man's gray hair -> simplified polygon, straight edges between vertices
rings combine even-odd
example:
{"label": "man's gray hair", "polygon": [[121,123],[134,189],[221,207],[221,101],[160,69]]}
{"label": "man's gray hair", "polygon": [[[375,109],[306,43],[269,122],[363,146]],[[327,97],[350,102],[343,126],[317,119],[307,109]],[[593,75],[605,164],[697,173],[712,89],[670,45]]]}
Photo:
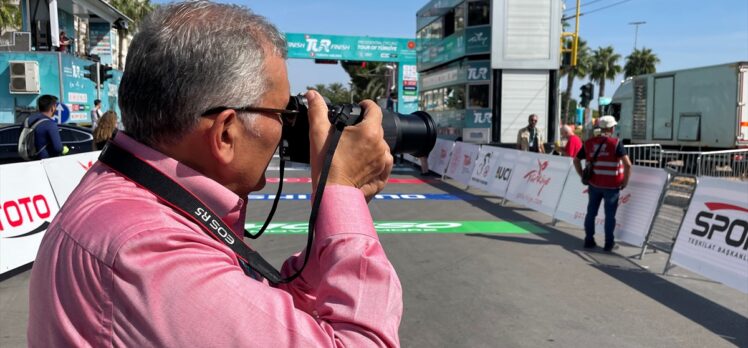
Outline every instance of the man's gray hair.
{"label": "man's gray hair", "polygon": [[[218,106],[237,107],[255,105],[269,88],[269,80],[264,69],[265,55],[273,54],[286,59],[287,53],[285,37],[267,20],[244,7],[236,5],[211,3],[207,1],[191,1],[158,6],[141,25],[129,48],[125,70],[119,89],[119,99],[125,131],[140,142],[151,145],[172,143],[196,126],[203,112]],[[241,116],[250,130],[254,116]]]}

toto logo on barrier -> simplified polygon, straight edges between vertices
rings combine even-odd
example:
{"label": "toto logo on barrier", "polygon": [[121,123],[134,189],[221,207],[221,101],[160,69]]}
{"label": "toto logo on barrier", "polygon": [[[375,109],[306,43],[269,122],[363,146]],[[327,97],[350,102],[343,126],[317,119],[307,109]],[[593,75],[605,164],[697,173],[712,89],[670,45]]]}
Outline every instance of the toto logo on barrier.
{"label": "toto logo on barrier", "polygon": [[[700,211],[694,219],[694,223],[697,227],[693,229],[690,234],[710,240],[714,237],[720,238],[723,232],[725,243],[729,246],[737,248],[748,249],[748,221],[742,218],[736,216],[735,212],[748,213],[748,209],[727,203],[713,202],[704,202],[708,211],[704,210]],[[712,213],[716,211],[725,211],[722,214]],[[713,245],[703,246],[713,250]],[[716,250],[719,252],[726,253],[726,251]],[[743,253],[742,258],[747,258]]]}
{"label": "toto logo on barrier", "polygon": [[547,161],[542,161],[538,160],[538,169],[530,171],[524,175],[524,179],[528,182],[526,183],[541,185],[538,191],[537,196],[539,196],[546,185],[547,186],[550,182],[552,177],[548,177],[543,174],[544,170],[548,168],[549,162]]}
{"label": "toto logo on barrier", "polygon": [[[28,236],[44,231],[50,223],[45,220],[51,216],[51,212],[49,204],[46,198],[41,194],[3,201],[0,207],[1,211],[0,216],[0,235],[4,238],[16,238]],[[19,232],[9,236],[7,236],[3,233],[8,227]]]}

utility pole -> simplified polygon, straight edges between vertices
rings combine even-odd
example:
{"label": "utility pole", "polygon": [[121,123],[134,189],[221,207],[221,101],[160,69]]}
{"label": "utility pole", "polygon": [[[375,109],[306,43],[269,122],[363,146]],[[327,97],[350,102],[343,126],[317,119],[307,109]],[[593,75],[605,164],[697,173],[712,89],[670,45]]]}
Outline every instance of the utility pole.
{"label": "utility pole", "polygon": [[647,24],[646,23],[646,21],[636,21],[634,22],[630,22],[629,25],[634,25],[635,27],[635,31],[634,50],[638,49],[637,48],[638,31],[639,25]]}

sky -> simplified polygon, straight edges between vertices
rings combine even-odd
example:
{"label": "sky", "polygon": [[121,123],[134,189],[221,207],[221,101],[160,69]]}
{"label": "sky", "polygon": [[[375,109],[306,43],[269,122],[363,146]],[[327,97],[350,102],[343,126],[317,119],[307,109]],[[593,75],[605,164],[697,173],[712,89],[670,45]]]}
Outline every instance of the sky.
{"label": "sky", "polygon": [[[648,47],[661,59],[656,71],[660,72],[739,61],[748,61],[748,0],[581,0],[580,36],[587,41],[589,47],[613,46],[616,53],[621,55],[620,66],[625,65],[625,57],[634,49],[635,27],[629,22],[646,21],[638,27],[637,48]],[[404,38],[414,38],[416,29],[416,12],[429,2],[425,0],[378,0],[374,1],[332,0],[234,0],[229,2],[244,5],[273,22],[282,32]],[[322,83],[340,82],[348,85],[349,77],[340,66],[314,64],[313,60],[289,60],[288,64],[292,93],[304,91],[307,86]],[[622,75],[614,81],[608,81],[605,94],[610,96],[622,79]],[[567,15],[573,15],[576,1],[566,0]],[[574,95],[579,93],[578,87],[585,81],[577,80]],[[571,25],[567,30],[573,30],[573,19]],[[565,87],[565,78],[560,87]]]}

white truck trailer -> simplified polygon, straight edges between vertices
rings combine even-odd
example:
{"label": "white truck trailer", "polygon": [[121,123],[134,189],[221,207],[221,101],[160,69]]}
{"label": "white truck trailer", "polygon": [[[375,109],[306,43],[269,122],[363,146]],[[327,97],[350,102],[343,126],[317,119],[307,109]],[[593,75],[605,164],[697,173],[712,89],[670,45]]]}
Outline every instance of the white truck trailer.
{"label": "white truck trailer", "polygon": [[627,80],[615,91],[607,112],[619,120],[618,135],[626,144],[661,144],[664,149],[704,151],[743,148],[748,148],[748,76],[748,61],[637,76]]}

